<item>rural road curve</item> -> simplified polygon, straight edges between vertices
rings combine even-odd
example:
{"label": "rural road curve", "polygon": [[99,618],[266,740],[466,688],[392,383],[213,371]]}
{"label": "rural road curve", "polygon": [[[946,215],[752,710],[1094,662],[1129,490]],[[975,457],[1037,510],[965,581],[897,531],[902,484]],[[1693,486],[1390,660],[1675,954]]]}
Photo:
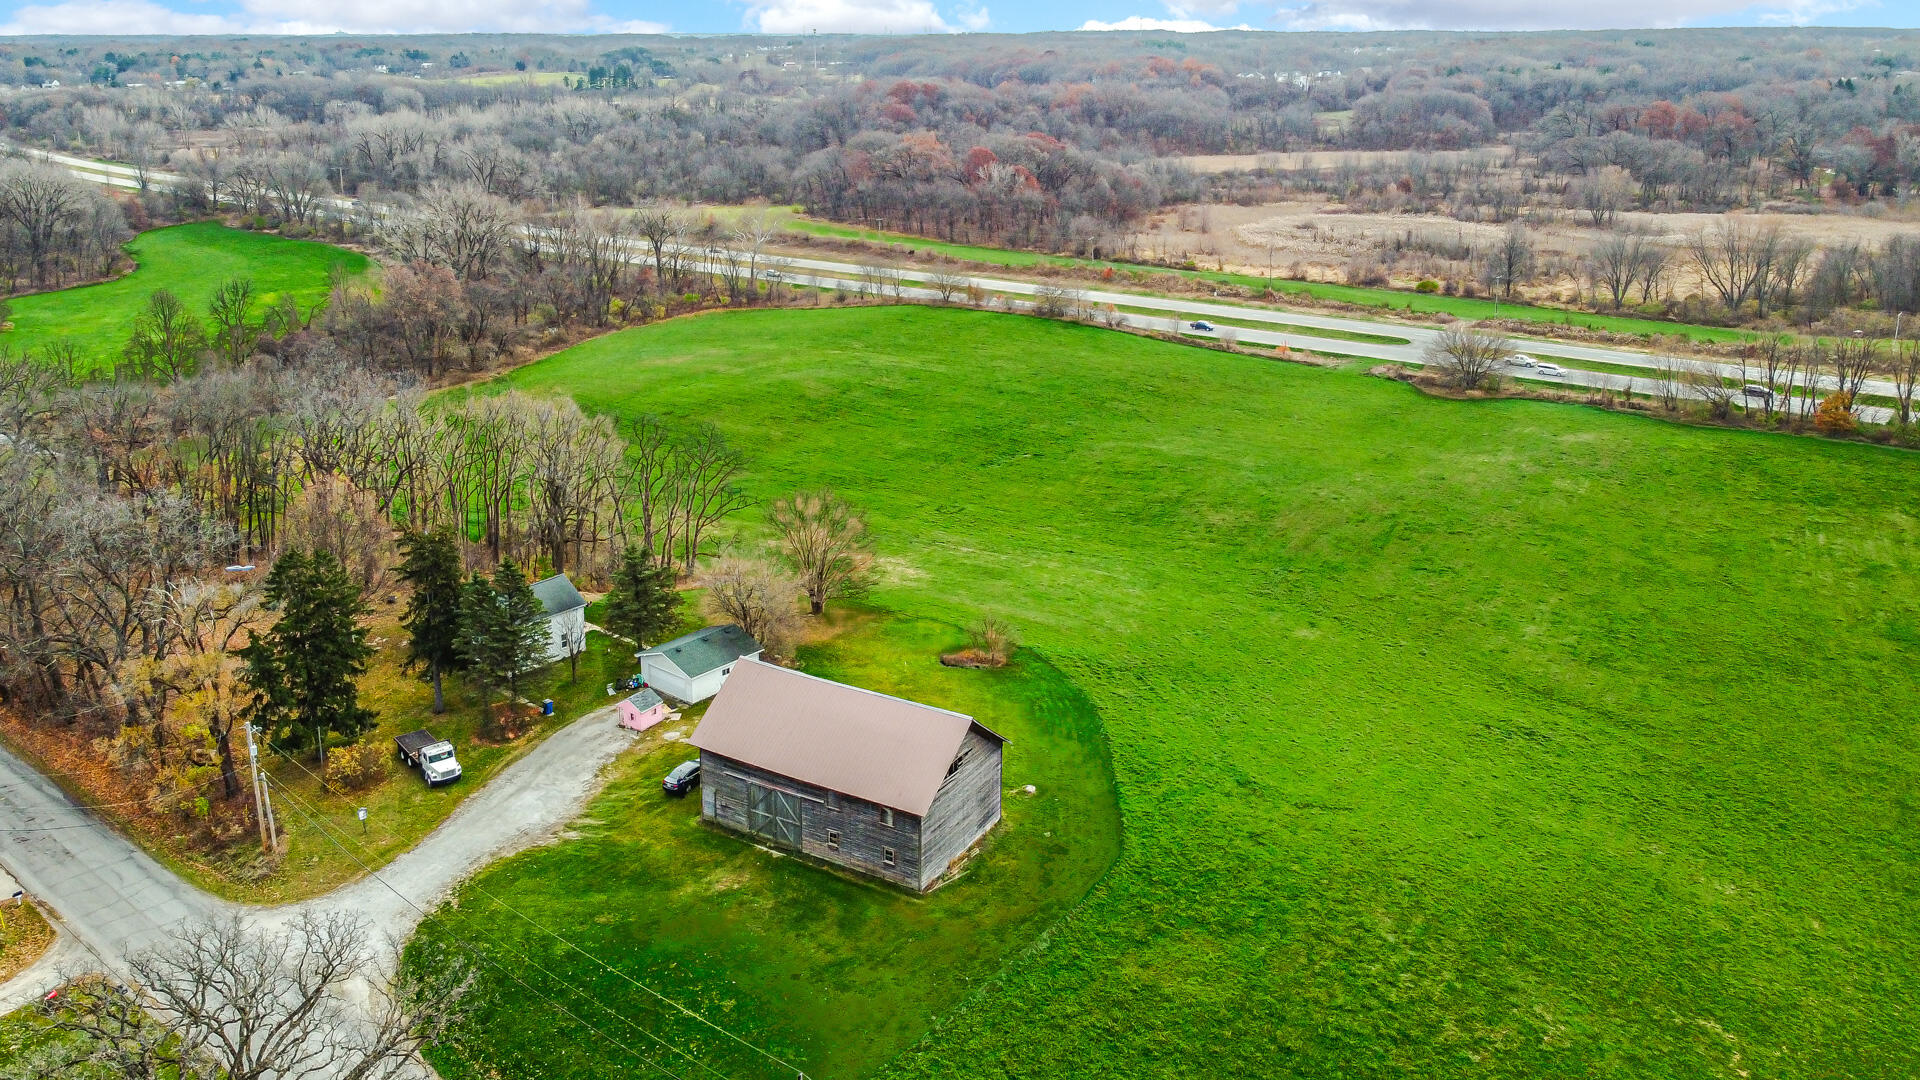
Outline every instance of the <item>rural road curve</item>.
{"label": "rural road curve", "polygon": [[[595,711],[559,729],[468,798],[424,840],[384,868],[315,899],[271,907],[251,907],[217,899],[180,879],[10,751],[0,747],[0,861],[28,893],[57,916],[63,934],[51,955],[0,987],[0,1014],[38,998],[70,975],[118,965],[135,952],[167,941],[182,921],[240,913],[252,914],[262,926],[282,926],[307,910],[359,915],[374,933],[405,940],[423,917],[454,885],[489,862],[540,843],[577,814],[598,790],[601,770],[637,736],[616,724],[613,707]],[[315,828],[287,798],[277,806],[282,821],[302,830]],[[336,835],[357,857],[352,830],[340,825]]]}

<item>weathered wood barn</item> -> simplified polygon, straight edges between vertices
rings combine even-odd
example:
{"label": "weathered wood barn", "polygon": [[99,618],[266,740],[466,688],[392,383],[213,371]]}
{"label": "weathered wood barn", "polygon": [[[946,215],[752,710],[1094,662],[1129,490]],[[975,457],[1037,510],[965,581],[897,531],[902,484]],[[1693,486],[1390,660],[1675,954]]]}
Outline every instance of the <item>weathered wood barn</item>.
{"label": "weathered wood barn", "polygon": [[689,741],[701,751],[702,817],[760,840],[925,892],[1001,818],[1002,737],[966,715],[806,675],[754,659],[738,662]]}

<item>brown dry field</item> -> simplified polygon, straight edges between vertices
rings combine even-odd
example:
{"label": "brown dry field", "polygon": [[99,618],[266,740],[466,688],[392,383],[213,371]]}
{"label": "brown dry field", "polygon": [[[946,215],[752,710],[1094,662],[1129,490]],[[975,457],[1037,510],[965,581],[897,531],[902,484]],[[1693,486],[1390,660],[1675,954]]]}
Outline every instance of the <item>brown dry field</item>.
{"label": "brown dry field", "polygon": [[[1408,233],[1485,248],[1500,239],[1506,226],[1470,223],[1432,214],[1353,213],[1331,200],[1306,198],[1256,206],[1214,205],[1175,207],[1156,215],[1130,238],[1138,255],[1156,260],[1192,258],[1202,268],[1340,281],[1348,262]],[[1674,294],[1697,292],[1701,286],[1683,254],[1687,238],[1727,217],[1760,227],[1778,227],[1788,237],[1803,237],[1822,247],[1852,242],[1875,246],[1895,234],[1920,232],[1920,208],[1837,208],[1821,213],[1656,214],[1635,212],[1619,214],[1614,230],[1642,231],[1676,248]],[[1556,210],[1548,223],[1530,226],[1542,265],[1577,259],[1609,231],[1579,225],[1571,211]],[[1573,283],[1564,278],[1533,289],[1535,296],[1565,289]],[[1422,261],[1417,255],[1404,262],[1396,279]],[[1438,272],[1438,259],[1428,270]]]}
{"label": "brown dry field", "polygon": [[[1274,152],[1252,154],[1176,155],[1172,160],[1196,172],[1211,174],[1259,168],[1294,171],[1329,169],[1348,162],[1365,166],[1405,160],[1410,154],[1403,150],[1369,151],[1328,150],[1324,151]],[[1425,158],[1463,160],[1477,156],[1504,161],[1512,151],[1502,144],[1472,149],[1428,152],[1417,155]]]}

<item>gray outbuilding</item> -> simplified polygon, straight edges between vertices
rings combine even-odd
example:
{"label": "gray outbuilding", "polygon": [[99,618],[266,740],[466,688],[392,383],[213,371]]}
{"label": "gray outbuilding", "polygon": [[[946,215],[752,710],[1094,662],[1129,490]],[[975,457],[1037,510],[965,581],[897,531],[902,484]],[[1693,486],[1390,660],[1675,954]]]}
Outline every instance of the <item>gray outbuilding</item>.
{"label": "gray outbuilding", "polygon": [[930,888],[1001,819],[1003,737],[966,715],[814,677],[757,660],[739,661],[689,741],[701,751],[702,818],[757,839],[922,892]]}

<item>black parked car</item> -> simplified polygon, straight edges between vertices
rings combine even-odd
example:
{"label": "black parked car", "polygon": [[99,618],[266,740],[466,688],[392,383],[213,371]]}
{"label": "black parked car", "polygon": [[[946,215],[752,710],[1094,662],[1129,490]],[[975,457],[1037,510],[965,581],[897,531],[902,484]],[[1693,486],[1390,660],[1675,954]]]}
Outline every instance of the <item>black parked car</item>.
{"label": "black parked car", "polygon": [[674,768],[663,780],[663,790],[670,795],[685,795],[699,780],[700,762],[696,759],[686,761]]}

